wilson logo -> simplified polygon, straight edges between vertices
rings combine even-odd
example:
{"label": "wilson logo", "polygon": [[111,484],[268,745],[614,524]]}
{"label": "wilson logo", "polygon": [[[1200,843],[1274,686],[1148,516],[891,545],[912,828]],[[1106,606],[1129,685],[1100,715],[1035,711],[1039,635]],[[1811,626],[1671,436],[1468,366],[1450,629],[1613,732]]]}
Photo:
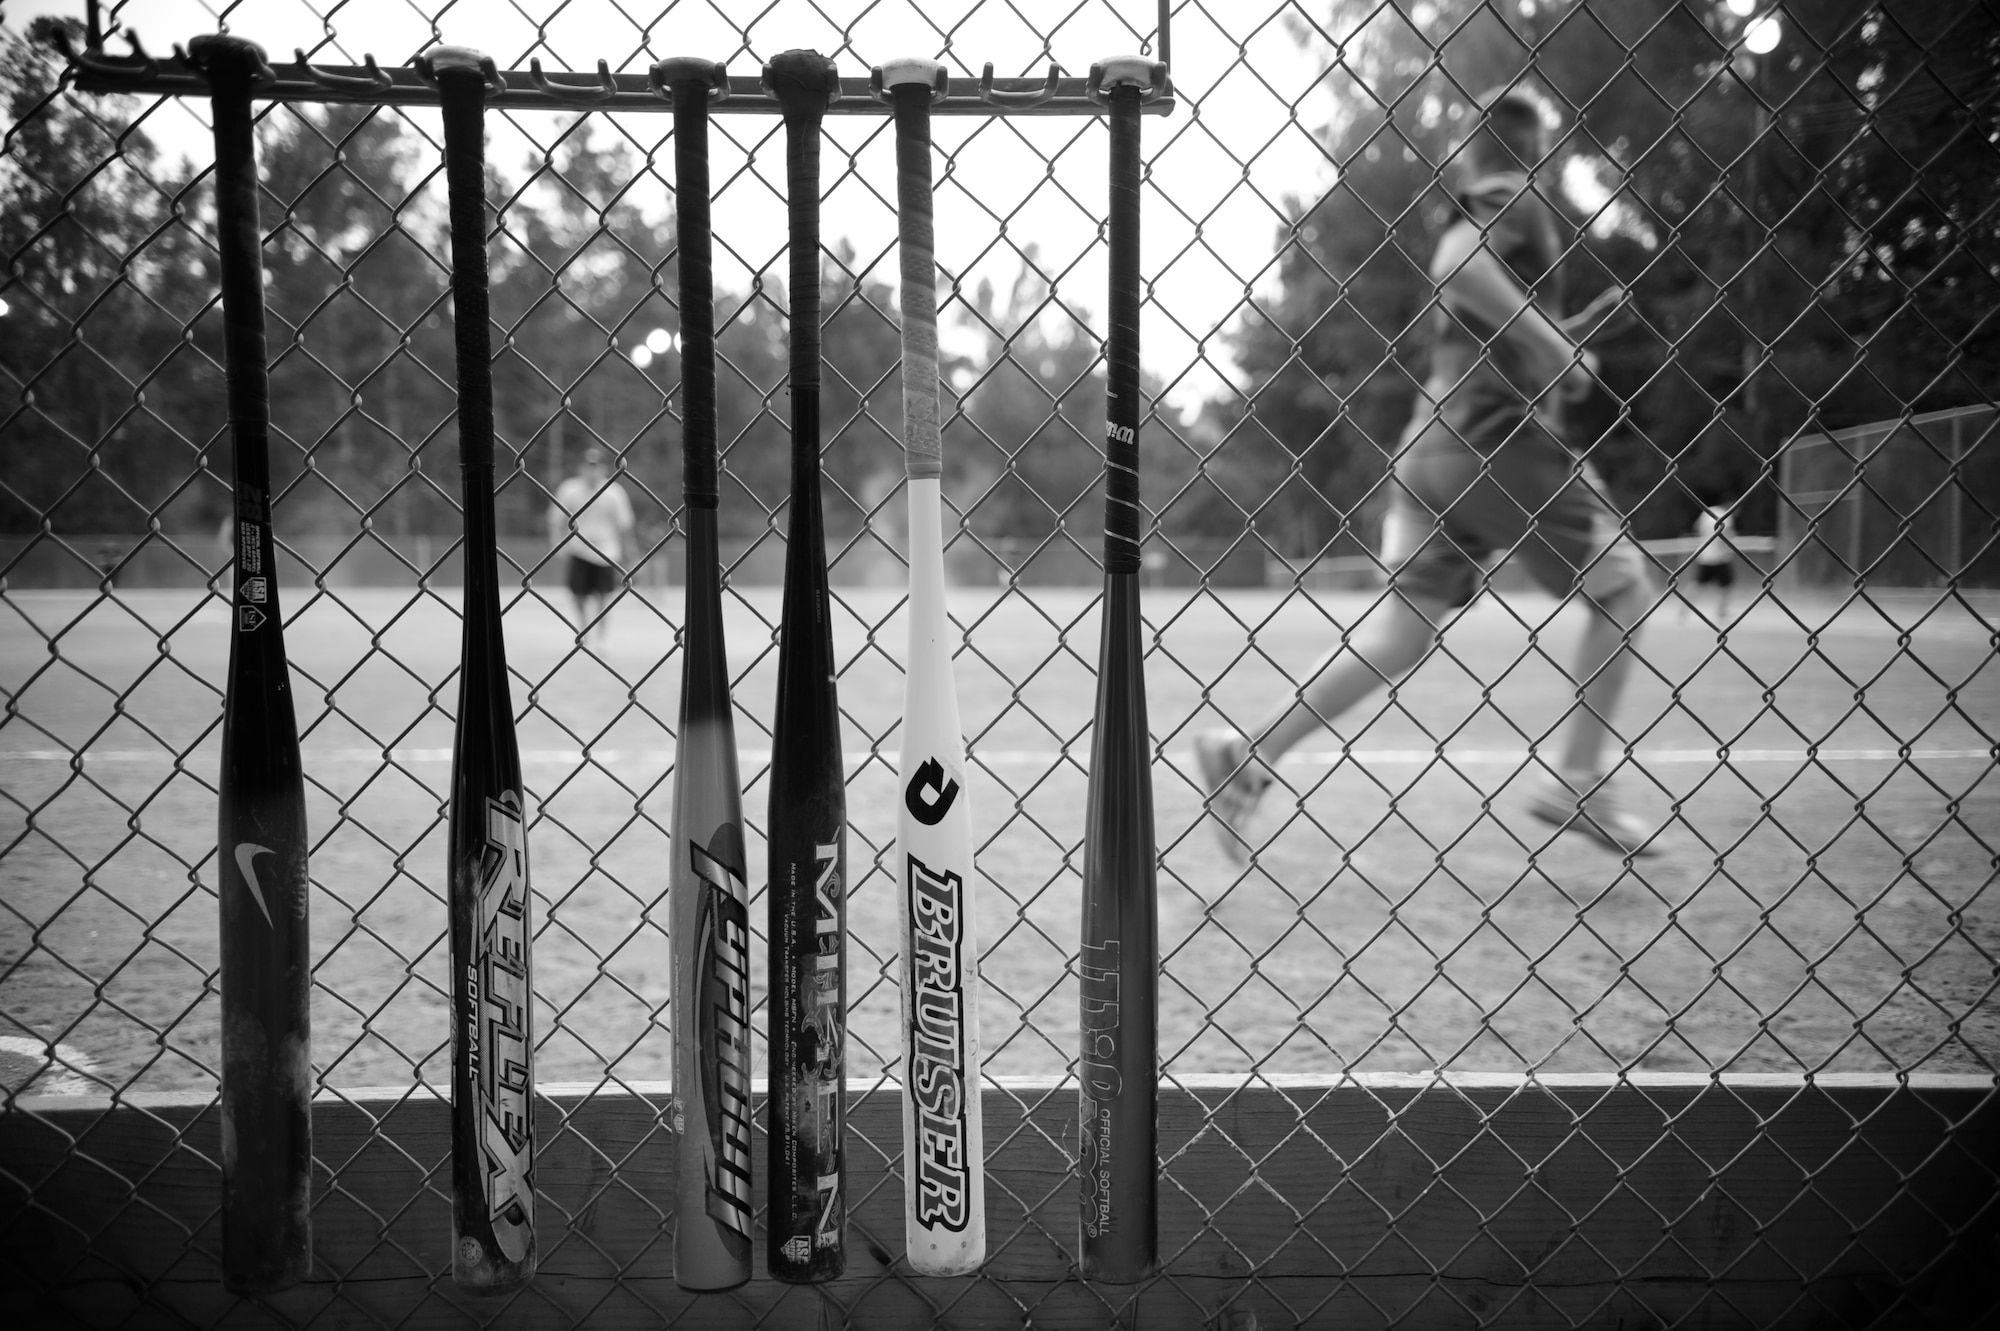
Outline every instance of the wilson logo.
{"label": "wilson logo", "polygon": [[487,800],[487,837],[482,857],[469,982],[468,1059],[486,1173],[484,1188],[495,1243],[510,1261],[524,1260],[532,1237],[533,1218],[531,1093],[532,1087],[529,1017],[528,873],[521,801],[511,789]]}
{"label": "wilson logo", "polygon": [[1134,427],[1110,423],[1107,426],[1107,437],[1110,441],[1129,445],[1135,441]]}
{"label": "wilson logo", "polygon": [[753,1208],[751,1197],[747,921],[741,875],[697,845],[690,845],[691,870],[702,885],[697,953],[702,969],[696,984],[699,1043],[706,1056],[700,1060],[700,1089],[710,1146],[706,1210],[709,1217],[748,1248]]}
{"label": "wilson logo", "polygon": [[906,856],[906,887],[911,921],[912,951],[906,996],[910,1016],[906,1064],[916,1119],[917,1221],[925,1227],[961,1231],[968,1224],[972,1184],[967,1153],[968,1123],[962,954],[962,904],[964,885],[959,874],[936,872],[912,856]]}

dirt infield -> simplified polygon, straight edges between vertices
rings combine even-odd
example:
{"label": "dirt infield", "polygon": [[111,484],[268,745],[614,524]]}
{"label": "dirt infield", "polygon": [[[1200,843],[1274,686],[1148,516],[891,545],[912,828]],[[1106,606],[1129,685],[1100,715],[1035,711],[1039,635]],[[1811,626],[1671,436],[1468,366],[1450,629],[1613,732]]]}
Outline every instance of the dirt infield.
{"label": "dirt infield", "polygon": [[[1992,611],[1908,593],[1848,607],[1759,605],[1725,637],[1672,607],[1657,614],[1621,725],[1635,755],[1623,782],[1645,809],[1670,822],[1659,855],[1632,866],[1518,816],[1533,757],[1571,702],[1559,670],[1575,626],[1546,599],[1483,600],[1393,697],[1280,769],[1294,791],[1264,809],[1258,867],[1238,877],[1202,825],[1189,741],[1217,715],[1257,715],[1360,613],[1365,596],[1158,591],[1147,600],[1161,874],[1162,1050],[1167,1072],[1464,1069],[1983,1070],[2000,1058],[2000,888],[1995,887],[2000,788],[1988,724],[2000,711]],[[212,1085],[216,1051],[213,775],[227,639],[223,604],[186,591],[7,594],[0,601],[0,684],[9,700],[0,761],[0,1034],[75,1045],[108,1086],[157,1089]],[[290,647],[312,791],[315,1058],[330,1086],[445,1079],[443,838],[459,628],[450,600],[384,590],[309,597],[287,587]],[[678,681],[678,592],[620,603],[603,663],[578,653],[558,616],[531,599],[509,611],[508,634],[533,824],[540,1077],[662,1080],[669,1070],[664,856]],[[1091,591],[960,591],[953,612],[972,636],[957,665],[978,780],[984,1037],[993,1073],[1049,1075],[1066,1068],[1075,1042],[1074,939],[1096,640]],[[871,1075],[895,1057],[894,906],[886,876],[904,628],[895,592],[856,591],[836,626],[850,771],[852,1075]],[[728,607],[750,821],[762,828],[777,594],[754,588]],[[752,836],[752,890],[762,885],[762,842]]]}

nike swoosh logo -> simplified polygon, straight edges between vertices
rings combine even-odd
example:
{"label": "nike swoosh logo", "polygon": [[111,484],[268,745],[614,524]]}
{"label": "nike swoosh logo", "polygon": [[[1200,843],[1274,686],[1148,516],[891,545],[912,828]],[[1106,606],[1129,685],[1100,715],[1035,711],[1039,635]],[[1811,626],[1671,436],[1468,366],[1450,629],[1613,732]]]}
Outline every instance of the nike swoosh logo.
{"label": "nike swoosh logo", "polygon": [[269,927],[274,927],[265,894],[256,873],[254,858],[257,854],[275,854],[269,848],[252,843],[238,843],[234,852],[237,865]]}

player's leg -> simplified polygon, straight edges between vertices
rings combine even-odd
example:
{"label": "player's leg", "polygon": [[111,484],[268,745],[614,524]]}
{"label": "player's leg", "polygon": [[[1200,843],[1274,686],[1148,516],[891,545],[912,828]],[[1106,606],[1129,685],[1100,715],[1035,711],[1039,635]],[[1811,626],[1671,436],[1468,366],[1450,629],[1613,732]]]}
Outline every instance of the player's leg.
{"label": "player's leg", "polygon": [[590,586],[588,563],[573,554],[566,556],[565,582],[574,610],[573,623],[576,639],[580,645],[588,622],[588,610],[587,599]]}
{"label": "player's leg", "polygon": [[[1624,806],[1608,782],[1614,749],[1622,746],[1612,723],[1626,685],[1644,621],[1655,607],[1661,589],[1644,552],[1627,534],[1587,467],[1534,511],[1535,529],[1517,550],[1541,584],[1558,595],[1575,595],[1586,609],[1585,624],[1571,663],[1578,696],[1557,749],[1556,771],[1530,796],[1529,811],[1538,819],[1626,855],[1650,854],[1658,829]],[[1525,499],[1535,480],[1508,475],[1518,496]],[[1536,459],[1534,466],[1575,466],[1567,460]]]}
{"label": "player's leg", "polygon": [[599,646],[605,646],[608,639],[608,614],[614,571],[610,566],[592,564],[590,568],[591,580],[584,621],[584,631],[587,636],[594,635]]}
{"label": "player's leg", "polygon": [[1389,590],[1331,652],[1317,663],[1297,691],[1246,731],[1223,729],[1206,732],[1195,741],[1199,771],[1225,854],[1238,863],[1247,863],[1253,844],[1246,831],[1261,798],[1274,779],[1271,768],[1283,755],[1386,684],[1399,680],[1429,653],[1443,620],[1472,597],[1479,576],[1475,559],[1443,530],[1436,512],[1420,497],[1433,470],[1427,458],[1413,451],[1398,467],[1399,484],[1384,524],[1382,558],[1391,571]]}

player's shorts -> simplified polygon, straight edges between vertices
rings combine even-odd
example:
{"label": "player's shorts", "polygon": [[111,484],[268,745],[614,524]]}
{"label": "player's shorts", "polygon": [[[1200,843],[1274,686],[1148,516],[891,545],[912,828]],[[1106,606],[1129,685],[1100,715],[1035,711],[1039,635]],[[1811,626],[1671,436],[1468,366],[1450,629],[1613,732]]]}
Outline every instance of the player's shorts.
{"label": "player's shorts", "polygon": [[1468,604],[1483,587],[1485,561],[1504,551],[1524,564],[1540,587],[1562,598],[1581,593],[1602,604],[1646,580],[1646,556],[1626,532],[1594,473],[1536,420],[1521,424],[1505,442],[1484,453],[1459,438],[1442,420],[1433,420],[1410,444],[1395,464],[1391,508],[1384,525],[1382,557],[1398,590],[1454,607]]}
{"label": "player's shorts", "polygon": [[1698,586],[1716,585],[1725,588],[1732,586],[1735,579],[1734,560],[1711,563],[1697,563],[1695,567],[1695,579]]}
{"label": "player's shorts", "polygon": [[616,572],[611,566],[572,556],[568,558],[567,586],[575,597],[608,596],[616,589],[618,580]]}

